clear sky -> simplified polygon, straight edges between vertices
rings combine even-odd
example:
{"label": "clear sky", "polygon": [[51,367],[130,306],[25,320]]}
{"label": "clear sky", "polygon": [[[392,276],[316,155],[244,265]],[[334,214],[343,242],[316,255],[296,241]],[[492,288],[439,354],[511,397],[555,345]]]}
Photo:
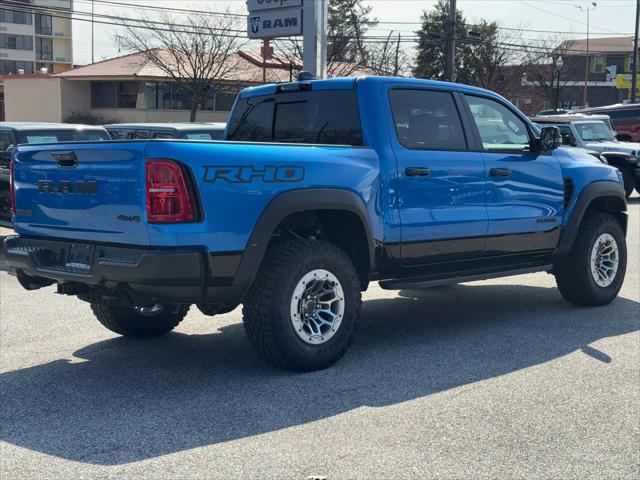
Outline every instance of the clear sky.
{"label": "clear sky", "polygon": [[[581,38],[586,30],[586,13],[580,11],[575,5],[591,6],[591,1],[577,0],[458,0],[458,7],[471,23],[484,19],[498,22],[503,27],[514,27],[530,29],[569,32],[574,34],[552,34],[528,32],[522,34],[523,39],[544,36],[552,39]],[[636,0],[599,0],[595,10],[591,11],[590,30],[594,37],[628,35],[633,34]],[[437,1],[419,0],[368,0],[364,3],[373,6],[373,15],[383,22],[419,22],[422,11],[431,7]],[[235,12],[246,13],[245,0],[109,0],[118,2],[154,6],[161,6],[219,11],[230,9]],[[117,27],[95,24],[95,37],[94,44],[96,60],[117,56],[119,52],[116,41]],[[90,23],[74,21],[74,60],[76,64],[90,63],[91,58]],[[137,17],[142,9],[95,4],[96,13],[128,17]],[[419,25],[405,24],[400,25],[382,24],[371,34],[379,35],[394,30],[410,36]],[[87,12],[91,11],[91,0],[74,0],[74,10]]]}

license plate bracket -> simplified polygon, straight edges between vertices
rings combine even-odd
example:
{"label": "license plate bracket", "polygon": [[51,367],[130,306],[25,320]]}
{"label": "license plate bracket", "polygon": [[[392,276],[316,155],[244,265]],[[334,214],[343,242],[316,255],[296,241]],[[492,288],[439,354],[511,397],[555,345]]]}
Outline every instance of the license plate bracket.
{"label": "license plate bracket", "polygon": [[68,248],[66,266],[67,268],[81,270],[87,273],[90,273],[92,267],[95,247],[93,245],[79,244],[71,244]]}

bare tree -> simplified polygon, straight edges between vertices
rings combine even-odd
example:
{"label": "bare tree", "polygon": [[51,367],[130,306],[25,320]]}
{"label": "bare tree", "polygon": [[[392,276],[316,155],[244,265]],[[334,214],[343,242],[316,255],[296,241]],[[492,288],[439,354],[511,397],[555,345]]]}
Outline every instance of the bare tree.
{"label": "bare tree", "polygon": [[[365,38],[367,31],[378,24],[377,19],[370,16],[373,7],[364,5],[362,0],[329,0],[327,64],[327,76],[332,77],[339,77],[350,76],[367,65],[370,53]],[[274,48],[285,63],[301,68],[303,55],[303,48],[302,41],[298,38],[282,39],[274,41]]]}
{"label": "bare tree", "polygon": [[[529,68],[526,72],[526,80],[533,88],[542,93],[550,104],[555,105],[556,97],[559,93],[559,89],[567,84],[567,80],[563,81],[559,75],[561,71],[557,61],[564,56],[565,60],[570,54],[574,44],[571,40],[561,41],[557,38],[553,38],[548,40],[540,41],[540,48],[545,54],[545,61],[541,61],[536,68]],[[561,98],[556,99],[561,101]]]}
{"label": "bare tree", "polygon": [[192,14],[177,16],[166,14],[152,18],[145,15],[134,23],[130,21],[123,23],[125,34],[119,37],[120,46],[125,50],[142,53],[146,59],[163,72],[173,83],[176,90],[189,99],[190,121],[195,121],[199,107],[203,107],[212,96],[233,86],[240,67],[240,60],[236,53],[241,47],[246,35],[242,29],[237,17],[229,15],[217,15]]}
{"label": "bare tree", "polygon": [[364,66],[369,68],[378,75],[403,76],[409,72],[411,68],[411,57],[403,47],[401,33],[395,34],[392,30],[384,40],[370,43],[368,49],[368,54],[364,61]]}

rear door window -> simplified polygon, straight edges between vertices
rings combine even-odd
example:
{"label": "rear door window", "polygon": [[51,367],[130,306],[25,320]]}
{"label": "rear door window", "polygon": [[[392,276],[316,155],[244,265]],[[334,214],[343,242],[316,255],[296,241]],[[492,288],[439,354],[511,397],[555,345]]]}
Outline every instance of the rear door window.
{"label": "rear door window", "polygon": [[274,96],[253,98],[246,100],[239,100],[230,123],[228,139],[238,141],[255,141],[359,146],[364,145],[356,94],[354,90],[331,90],[329,91],[316,91],[281,93]]}
{"label": "rear door window", "polygon": [[146,139],[150,138],[150,132],[145,130],[131,130],[133,131],[129,131],[127,135],[127,139],[135,140],[136,139]]}
{"label": "rear door window", "polygon": [[7,132],[0,132],[0,152],[6,152],[10,146],[12,146],[13,142],[11,133]]}
{"label": "rear door window", "polygon": [[154,132],[152,138],[157,139],[171,139],[175,138],[175,134],[171,132]]}
{"label": "rear door window", "polygon": [[467,150],[467,145],[461,120],[452,94],[448,92],[421,90],[409,90],[404,89],[390,91],[389,96],[397,137],[400,144],[411,150]]}

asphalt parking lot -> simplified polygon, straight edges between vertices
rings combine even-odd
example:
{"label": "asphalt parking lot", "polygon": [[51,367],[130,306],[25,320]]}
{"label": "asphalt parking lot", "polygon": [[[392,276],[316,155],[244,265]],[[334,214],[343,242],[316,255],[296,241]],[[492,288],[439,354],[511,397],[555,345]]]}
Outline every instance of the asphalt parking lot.
{"label": "asphalt parking lot", "polygon": [[577,308],[565,303],[555,288],[553,277],[542,273],[423,291],[389,292],[373,287],[365,294],[364,315],[355,344],[343,360],[329,370],[308,374],[293,374],[269,367],[250,348],[242,328],[240,310],[213,319],[193,310],[173,335],[141,342],[119,338],[99,325],[84,302],[54,294],[52,289],[26,293],[11,276],[0,272],[0,474],[3,479],[36,478],[179,478],[183,479],[272,478],[302,479],[316,475],[331,479],[460,478],[612,479],[640,477],[640,197],[630,203],[629,256],[627,277],[619,299],[606,308]]}

